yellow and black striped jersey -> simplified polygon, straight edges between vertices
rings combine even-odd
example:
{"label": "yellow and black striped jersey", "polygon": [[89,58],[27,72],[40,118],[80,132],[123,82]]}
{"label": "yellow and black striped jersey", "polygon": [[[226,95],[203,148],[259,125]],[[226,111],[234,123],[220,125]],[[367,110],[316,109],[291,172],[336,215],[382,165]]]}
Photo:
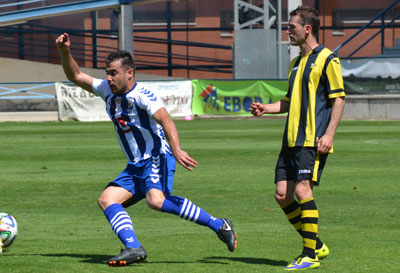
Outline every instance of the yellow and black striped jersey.
{"label": "yellow and black striped jersey", "polygon": [[289,67],[289,73],[288,78],[289,84],[288,91],[284,99],[290,103],[283,140],[283,145],[290,147],[300,146],[309,147],[315,147],[319,139],[325,132],[329,123],[332,107],[331,99],[345,96],[341,67],[339,58],[330,50],[320,45],[305,56],[300,55],[292,60]]}

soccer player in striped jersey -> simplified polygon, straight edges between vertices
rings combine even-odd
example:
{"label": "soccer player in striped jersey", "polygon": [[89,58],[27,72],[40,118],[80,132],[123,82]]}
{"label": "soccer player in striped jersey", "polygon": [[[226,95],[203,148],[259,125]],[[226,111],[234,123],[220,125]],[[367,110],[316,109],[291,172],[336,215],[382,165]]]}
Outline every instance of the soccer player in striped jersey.
{"label": "soccer player in striped jersey", "polygon": [[149,207],[162,212],[174,214],[184,219],[211,228],[232,252],[236,247],[236,234],[233,229],[232,224],[228,219],[213,217],[186,198],[171,195],[176,161],[191,172],[198,163],[180,148],[180,141],[176,127],[159,98],[143,84],[135,81],[135,66],[131,55],[125,51],[118,51],[110,54],[106,59],[106,80],[97,79],[81,71],[71,54],[69,34],[63,33],[56,40],[56,44],[61,56],[63,69],[68,79],[84,89],[100,97],[105,101],[107,112],[114,125],[117,137],[121,147],[128,160],[127,166],[105,189],[99,198],[98,203],[114,231],[126,248],[118,255],[107,260],[110,266],[122,266],[143,260],[147,257],[147,253],[137,238],[133,228],[132,220],[124,208],[145,198]]}
{"label": "soccer player in striped jersey", "polygon": [[303,238],[303,253],[284,269],[289,270],[299,270],[320,267],[319,260],[329,255],[329,248],[318,238],[318,223],[319,213],[313,195],[313,187],[318,185],[328,154],[333,152],[333,140],[343,112],[345,101],[345,94],[339,58],[331,51],[318,43],[316,38],[319,28],[319,18],[316,10],[306,6],[300,6],[290,13],[290,19],[287,31],[291,45],[300,47],[300,55],[290,62],[288,79],[289,83],[287,95],[280,101],[270,104],[253,103],[250,107],[250,111],[254,116],[258,117],[264,114],[288,113],[283,139],[282,149],[279,155],[275,171],[275,177],[276,189],[275,198],[290,222]]}

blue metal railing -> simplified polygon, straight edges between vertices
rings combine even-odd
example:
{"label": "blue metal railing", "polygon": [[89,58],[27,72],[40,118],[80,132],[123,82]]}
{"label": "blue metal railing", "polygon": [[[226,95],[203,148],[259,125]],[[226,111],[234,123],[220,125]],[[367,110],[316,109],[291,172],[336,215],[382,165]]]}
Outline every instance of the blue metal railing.
{"label": "blue metal railing", "polygon": [[[35,82],[13,83],[9,83],[0,83],[0,100],[19,99],[54,99],[56,96],[52,95],[39,92],[31,91],[32,90],[39,89],[51,86],[54,86],[54,82]],[[10,86],[24,86],[26,87],[15,88]]]}
{"label": "blue metal railing", "polygon": [[[67,32],[79,41],[74,40],[74,54],[79,62],[84,63],[92,62],[92,66],[96,68],[104,67],[103,57],[117,49],[118,30],[98,30],[95,23],[96,16],[92,16],[92,30],[84,30],[35,25],[31,19],[45,17],[55,13],[66,14],[71,10],[89,7],[96,10],[100,5],[107,6],[116,4],[145,1],[143,0],[104,0],[98,1],[92,0],[76,1],[78,0],[66,1],[61,5],[54,5],[58,0],[49,0],[42,3],[43,8],[38,8],[40,0],[29,0],[21,2],[15,7],[17,3],[8,4],[12,1],[0,1],[0,8],[13,6],[14,11],[0,14],[0,26],[3,20],[5,24],[12,22],[20,24],[0,28],[0,33],[8,37],[0,41],[0,56],[15,57],[22,59],[58,63],[59,57],[55,49],[54,40],[59,33]],[[204,57],[198,56],[177,54],[172,52],[172,46],[191,48],[211,48],[217,50],[223,50],[232,51],[232,46],[185,40],[174,40],[171,34],[175,32],[187,32],[187,38],[192,31],[233,31],[233,28],[193,28],[188,26],[180,28],[172,27],[170,23],[166,28],[146,29],[135,29],[134,41],[139,43],[154,44],[162,44],[168,46],[168,52],[153,52],[145,50],[140,51],[135,50],[137,70],[168,70],[169,75],[173,69],[199,70],[213,72],[232,73],[233,64],[231,60]],[[141,33],[150,33],[157,32],[168,34],[166,39],[150,37]],[[107,40],[109,45],[115,45],[115,48],[97,43],[98,39]],[[187,65],[174,64],[173,60],[182,60],[186,59]],[[204,64],[189,65],[190,61]],[[26,9],[21,5],[31,3]],[[143,56],[150,57],[151,61],[147,58],[139,58]],[[171,10],[167,18],[171,19]]]}
{"label": "blue metal railing", "polygon": [[[117,49],[118,30],[88,30],[70,29],[39,25],[30,23],[20,25],[0,28],[0,33],[10,36],[10,40],[0,40],[0,56],[9,57],[16,57],[21,59],[43,61],[53,63],[59,63],[59,56],[55,47],[54,40],[60,32],[68,32],[74,41],[72,50],[77,61],[82,64],[83,63],[92,62],[92,66],[96,68],[105,68],[104,57]],[[140,50],[136,49],[135,54],[137,70],[153,70],[184,69],[215,72],[232,73],[232,60],[228,60],[216,58],[211,58],[208,56],[196,56],[192,54],[186,55],[169,52],[158,52],[147,50]],[[195,48],[211,48],[217,50],[232,51],[232,46],[203,42],[188,41],[171,39],[150,37],[149,34],[153,32],[165,33],[167,28],[158,28],[156,29],[135,29],[134,41],[138,43],[167,45],[169,43],[176,46]],[[232,28],[172,28],[170,32],[188,32],[205,31],[209,32],[232,31]],[[201,62],[204,64],[192,65],[180,65],[168,62],[170,56],[176,61],[181,60],[186,60],[196,62]],[[93,48],[96,44],[89,42],[95,39],[107,40],[116,46],[107,46],[98,43],[96,49],[96,54],[93,54]],[[149,58],[153,59],[151,62]]]}
{"label": "blue metal railing", "polygon": [[[362,48],[377,36],[381,33],[382,30],[380,30],[373,35],[366,41],[351,53],[349,54],[347,58],[350,58]],[[399,15],[392,19],[393,20],[384,27],[386,28],[391,27],[394,22],[398,19],[400,18],[400,13]],[[381,54],[383,51],[383,45],[381,48]]]}
{"label": "blue metal railing", "polygon": [[359,50],[379,34],[381,34],[381,53],[383,52],[384,44],[384,36],[385,28],[391,26],[395,20],[399,18],[399,16],[395,17],[388,25],[385,25],[385,14],[393,7],[398,3],[400,2],[400,0],[394,0],[392,3],[385,8],[377,15],[372,19],[367,24],[362,27],[355,33],[344,42],[333,50],[333,52],[338,53],[338,51],[351,41],[356,37],[363,31],[371,26],[377,19],[381,18],[381,27],[379,31],[372,37],[370,38],[358,48],[349,55],[348,58],[352,56]]}
{"label": "blue metal railing", "polygon": [[0,25],[13,24],[17,24],[36,19],[65,15],[78,12],[90,11],[102,9],[107,8],[113,8],[118,6],[123,2],[129,2],[144,1],[142,0],[87,0],[83,1],[78,1],[56,5],[55,4],[32,8],[23,9],[19,8],[22,6],[17,6],[17,10],[9,12],[0,13]]}
{"label": "blue metal railing", "polygon": [[[13,7],[17,6],[19,8],[24,5],[26,4],[30,4],[40,2],[42,2],[42,7],[44,4],[44,0],[26,0],[28,1],[18,2],[11,3],[5,4],[1,4],[2,3],[0,2],[0,8],[4,8]],[[9,2],[8,0],[7,2]]]}

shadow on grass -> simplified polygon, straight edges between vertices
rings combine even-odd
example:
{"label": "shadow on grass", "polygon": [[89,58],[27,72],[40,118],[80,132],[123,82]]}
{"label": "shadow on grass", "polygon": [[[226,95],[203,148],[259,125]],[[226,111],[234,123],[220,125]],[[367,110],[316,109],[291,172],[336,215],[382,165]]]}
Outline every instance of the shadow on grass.
{"label": "shadow on grass", "polygon": [[106,264],[106,260],[112,257],[109,255],[100,255],[80,254],[64,253],[60,253],[58,254],[40,254],[40,256],[56,258],[61,257],[69,257],[73,258],[82,259],[79,261],[85,263],[98,264]]}
{"label": "shadow on grass", "polygon": [[[99,255],[81,254],[63,253],[60,253],[56,254],[37,254],[44,257],[56,258],[65,257],[80,259],[79,263],[80,262],[84,263],[97,264],[107,264],[106,260],[110,258],[113,256],[107,255]],[[226,264],[228,263],[218,261],[214,261],[202,260],[194,262],[192,261],[184,261],[180,260],[172,261],[171,260],[167,261],[155,261],[148,260],[138,263],[134,263],[135,265],[144,264],[175,264],[198,263],[207,263],[222,264]]]}
{"label": "shadow on grass", "polygon": [[221,257],[216,256],[212,257],[207,257],[202,260],[200,260],[201,262],[210,263],[215,262],[215,260],[223,261],[224,260],[239,262],[250,264],[268,265],[275,266],[285,266],[287,265],[287,261],[282,261],[274,260],[263,258],[243,257]]}
{"label": "shadow on grass", "polygon": [[[265,258],[241,257],[231,257],[215,256],[210,257],[206,257],[195,262],[191,261],[184,261],[180,260],[172,261],[155,261],[147,260],[138,264],[178,264],[195,263],[218,264],[229,264],[229,262],[240,262],[248,264],[264,265],[279,266],[287,266],[287,261],[272,260]],[[106,260],[111,257],[110,255],[86,254],[61,253],[57,254],[37,254],[44,257],[58,258],[61,257],[67,257],[80,259],[79,262],[93,264],[107,264]]]}

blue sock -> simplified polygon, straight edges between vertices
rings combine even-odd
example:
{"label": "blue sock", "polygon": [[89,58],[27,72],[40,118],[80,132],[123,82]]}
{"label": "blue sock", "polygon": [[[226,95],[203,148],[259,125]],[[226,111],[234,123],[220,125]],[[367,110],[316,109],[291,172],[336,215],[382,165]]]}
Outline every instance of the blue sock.
{"label": "blue sock", "polygon": [[111,205],[105,209],[104,213],[112,228],[114,232],[125,246],[127,248],[137,248],[141,246],[141,245],[137,239],[136,235],[133,229],[133,225],[130,217],[121,204],[116,203]]}
{"label": "blue sock", "polygon": [[163,203],[161,211],[164,212],[173,214],[177,215],[183,219],[195,222],[196,223],[210,228],[216,232],[218,232],[223,223],[221,219],[210,216],[207,212],[193,204],[191,201],[185,198],[176,196],[166,196],[164,203]]}

